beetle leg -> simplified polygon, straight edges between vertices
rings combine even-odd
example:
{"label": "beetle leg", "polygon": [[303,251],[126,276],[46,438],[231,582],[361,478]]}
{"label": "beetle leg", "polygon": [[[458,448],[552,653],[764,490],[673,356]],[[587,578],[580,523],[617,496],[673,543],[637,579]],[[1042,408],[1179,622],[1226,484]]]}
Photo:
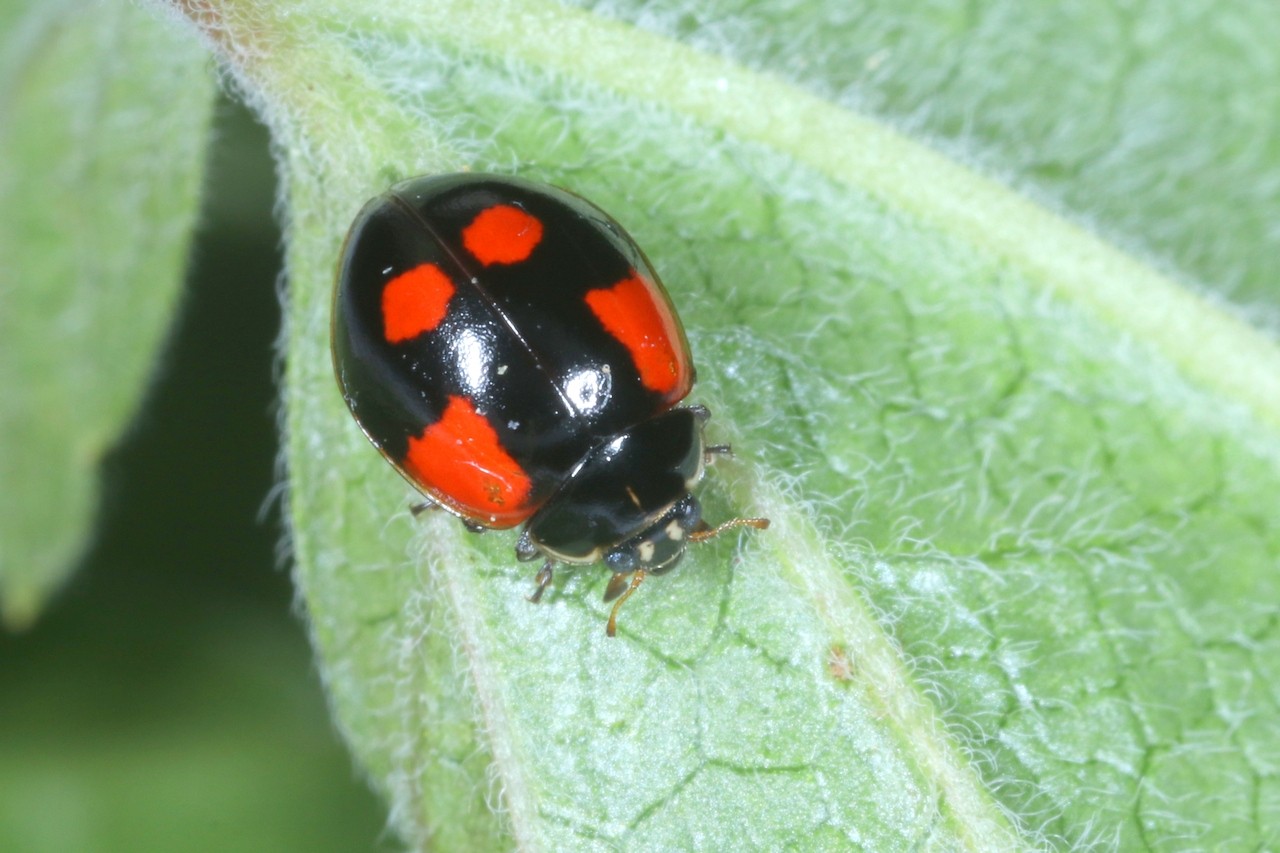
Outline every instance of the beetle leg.
{"label": "beetle leg", "polygon": [[[635,591],[647,576],[644,569],[637,569],[631,577],[629,585],[616,601],[611,611],[606,628],[607,637],[615,637],[617,616],[622,605]],[[610,579],[609,586],[606,590],[606,602],[609,594],[621,577],[625,583],[625,574],[618,573]],[[618,582],[618,589],[623,585]]]}
{"label": "beetle leg", "polygon": [[434,501],[429,499],[424,499],[423,501],[415,503],[410,506],[410,512],[415,518],[427,512],[441,509],[441,505]]}
{"label": "beetle leg", "polygon": [[552,582],[553,578],[553,560],[547,559],[537,574],[535,580],[537,584],[535,591],[529,596],[527,600],[535,604],[540,601],[545,591]]}
{"label": "beetle leg", "polygon": [[703,542],[715,537],[726,530],[741,527],[749,527],[762,530],[768,528],[770,521],[766,518],[734,518],[713,527],[701,522],[697,528],[689,534],[689,540],[693,542]]}
{"label": "beetle leg", "polygon": [[[443,506],[434,500],[426,499],[410,506],[410,512],[416,518],[428,512],[432,512],[442,510]],[[462,519],[463,526],[471,533],[483,533],[490,529],[486,526],[478,522]]]}
{"label": "beetle leg", "polygon": [[704,448],[704,462],[708,464],[714,461],[714,457],[721,456],[732,458],[733,454],[731,446],[727,444],[721,444],[717,445],[709,445]]}
{"label": "beetle leg", "polygon": [[624,592],[633,571],[625,571],[616,572],[611,576],[604,592],[602,600],[606,603],[612,601]]}

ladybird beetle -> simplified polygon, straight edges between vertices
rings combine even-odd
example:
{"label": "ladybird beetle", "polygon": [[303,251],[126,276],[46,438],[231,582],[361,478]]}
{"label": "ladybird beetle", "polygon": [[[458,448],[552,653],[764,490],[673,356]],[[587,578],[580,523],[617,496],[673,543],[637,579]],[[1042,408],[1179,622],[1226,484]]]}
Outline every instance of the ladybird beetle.
{"label": "ladybird beetle", "polygon": [[606,629],[614,634],[618,609],[646,576],[673,569],[689,542],[705,540],[730,527],[767,527],[765,519],[735,519],[713,528],[706,524],[691,489],[703,476],[706,461],[730,448],[704,444],[705,407],[679,405],[696,379],[686,336],[665,289],[639,247],[609,215],[569,191],[513,177],[464,173],[408,179],[366,204],[351,227],[343,249],[332,314],[332,354],[342,394],[360,428],[389,462],[435,506],[455,514],[473,531],[524,526],[515,548],[518,560],[545,559],[530,600],[537,602],[553,579],[553,565],[603,562],[613,573],[604,600],[616,600]]}

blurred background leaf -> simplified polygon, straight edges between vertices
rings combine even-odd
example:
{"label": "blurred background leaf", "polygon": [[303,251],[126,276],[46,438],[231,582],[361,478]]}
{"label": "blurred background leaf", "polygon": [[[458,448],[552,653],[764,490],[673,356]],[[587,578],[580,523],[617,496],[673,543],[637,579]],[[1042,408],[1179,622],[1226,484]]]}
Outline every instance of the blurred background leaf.
{"label": "blurred background leaf", "polygon": [[156,354],[172,319],[196,214],[214,86],[195,41],[129,4],[97,2],[4,3],[0,16],[0,242],[0,412],[0,614],[12,628],[29,625],[79,555],[95,513],[98,465],[133,414],[155,366]]}
{"label": "blurred background leaf", "polygon": [[[291,602],[287,576],[272,566],[280,536],[277,512],[265,512],[276,450],[272,344],[278,332],[279,231],[271,216],[275,182],[263,132],[241,107],[221,102],[210,134],[215,92],[208,55],[181,31],[128,3],[0,4],[4,86],[0,88],[0,328],[0,365],[5,393],[0,401],[0,563],[7,621],[25,632],[0,631],[0,850],[27,852],[164,850],[379,850],[385,817],[335,736]],[[31,620],[72,569],[76,575],[42,618]],[[193,251],[187,249],[201,187],[208,187]]]}
{"label": "blurred background leaf", "polygon": [[0,849],[25,853],[152,850],[217,851],[396,849],[383,835],[384,809],[369,792],[332,728],[303,633],[292,611],[288,575],[274,566],[280,541],[278,506],[270,499],[277,445],[272,354],[281,316],[274,288],[280,265],[278,228],[273,219],[274,182],[265,133],[243,108],[222,100],[216,110],[206,195],[178,323],[141,414],[101,466],[105,498],[87,554],[73,564],[77,574],[46,615],[25,633],[0,635]]}

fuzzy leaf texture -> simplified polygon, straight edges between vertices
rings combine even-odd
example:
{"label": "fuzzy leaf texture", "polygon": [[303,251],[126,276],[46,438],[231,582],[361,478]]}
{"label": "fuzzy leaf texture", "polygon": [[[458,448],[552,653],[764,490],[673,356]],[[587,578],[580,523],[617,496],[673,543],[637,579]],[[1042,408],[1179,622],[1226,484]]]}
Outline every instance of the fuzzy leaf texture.
{"label": "fuzzy leaf texture", "polygon": [[[277,135],[288,219],[287,455],[296,575],[342,731],[391,805],[393,826],[412,846],[476,850],[766,850],[1257,849],[1280,841],[1280,633],[1275,498],[1280,480],[1280,356],[1274,342],[1170,274],[1274,307],[1277,75],[1280,11],[1254,2],[1032,14],[1016,3],[935,3],[913,14],[886,2],[634,3],[582,9],[542,0],[263,3],[191,1],[175,5],[203,34]],[[361,437],[335,390],[327,341],[333,271],[347,226],[363,202],[399,178],[463,168],[521,173],[571,188],[615,214],[647,250],[687,321],[700,375],[694,397],[714,409],[710,440],[733,442],[737,460],[716,466],[702,489],[710,518],[767,514],[775,527],[698,547],[673,574],[649,581],[623,610],[618,639],[604,638],[603,570],[564,571],[540,607],[527,603],[532,571],[513,560],[511,534],[467,535],[451,518],[412,519],[408,489]],[[1021,195],[959,162],[967,149],[1027,190]],[[947,156],[909,137],[935,135]]]}
{"label": "fuzzy leaf texture", "polygon": [[197,207],[206,136],[215,89],[196,41],[129,3],[89,0],[0,3],[0,389],[0,614],[9,628],[29,625],[75,563],[96,515],[98,465],[134,413],[152,372],[158,346],[172,321]]}

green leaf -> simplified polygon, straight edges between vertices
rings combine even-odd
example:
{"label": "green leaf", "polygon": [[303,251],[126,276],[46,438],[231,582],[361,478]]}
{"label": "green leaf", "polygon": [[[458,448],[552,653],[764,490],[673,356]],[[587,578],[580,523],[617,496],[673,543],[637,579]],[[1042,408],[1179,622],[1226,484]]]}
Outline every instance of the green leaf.
{"label": "green leaf", "polygon": [[[1280,355],[1275,344],[1143,261],[830,95],[885,67],[881,88],[920,92],[946,60],[873,59],[880,35],[836,4],[754,3],[742,13],[665,5],[657,30],[538,0],[294,4],[290,9],[245,0],[186,7],[275,131],[287,181],[290,293],[286,388],[290,505],[298,579],[335,708],[346,735],[391,803],[394,826],[413,844],[441,849],[1011,849],[1046,846],[1267,848],[1280,834],[1278,533],[1270,518],[1280,480]],[[412,519],[405,487],[359,436],[334,388],[326,339],[333,268],[347,224],[365,200],[399,177],[463,166],[531,174],[581,192],[615,214],[648,250],[689,325],[714,441],[733,441],[738,459],[716,467],[702,491],[712,518],[767,514],[775,527],[698,548],[674,574],[647,583],[624,610],[618,639],[604,638],[603,571],[564,572],[540,608],[524,602],[533,580],[511,557],[511,535],[468,536],[446,518]],[[1006,95],[1029,114],[1071,125],[1062,103],[1033,85],[1063,73],[1005,71],[979,56],[970,83],[930,110],[955,117]],[[1180,102],[1186,78],[1147,46],[1164,10],[1129,13],[1130,53],[1111,78]],[[1088,200],[1089,148],[1062,139],[1057,159],[1076,163],[1038,186],[1065,206]],[[1194,235],[1230,256],[1233,271],[1260,281],[1258,248],[1230,232],[1238,220],[1208,216]],[[1180,46],[1212,70],[1219,54],[1272,94],[1271,52],[1238,53],[1213,42]],[[1213,25],[1233,34],[1274,31],[1280,12],[1215,3]],[[1133,205],[1121,229],[1175,247],[1160,206]],[[1164,197],[1212,214],[1211,181],[1195,177]],[[1171,175],[1206,152],[1173,140],[1156,172]],[[936,31],[971,31],[966,9],[941,3]],[[1250,149],[1263,187],[1280,169],[1272,143]],[[1090,44],[1091,19],[1063,23],[1070,44]],[[997,121],[964,138],[1017,144]],[[1266,194],[1249,191],[1247,221],[1266,221]],[[1059,58],[1083,73],[1088,53]]]}
{"label": "green leaf", "polygon": [[1273,329],[1280,328],[1280,292],[1273,260],[1280,252],[1280,232],[1274,227],[1280,136],[1272,130],[1280,105],[1280,19],[1271,0],[1187,0],[1158,10],[1101,0],[1040,4],[993,0],[974,5],[955,1],[903,3],[886,0],[845,4],[806,3],[802,14],[793,3],[760,4],[751,0],[707,0],[693,8],[679,0],[583,0],[587,4],[707,48],[726,51],[748,65],[774,69],[848,107],[866,109],[1016,183],[1037,198],[1103,230],[1110,239],[1154,255],[1186,277],[1242,300]]}
{"label": "green leaf", "polygon": [[137,407],[177,297],[195,213],[213,91],[205,58],[192,39],[127,3],[69,1],[3,4],[0,14],[0,208],[0,485],[0,613],[11,628],[28,624],[71,569],[90,530],[96,510],[98,464]]}

